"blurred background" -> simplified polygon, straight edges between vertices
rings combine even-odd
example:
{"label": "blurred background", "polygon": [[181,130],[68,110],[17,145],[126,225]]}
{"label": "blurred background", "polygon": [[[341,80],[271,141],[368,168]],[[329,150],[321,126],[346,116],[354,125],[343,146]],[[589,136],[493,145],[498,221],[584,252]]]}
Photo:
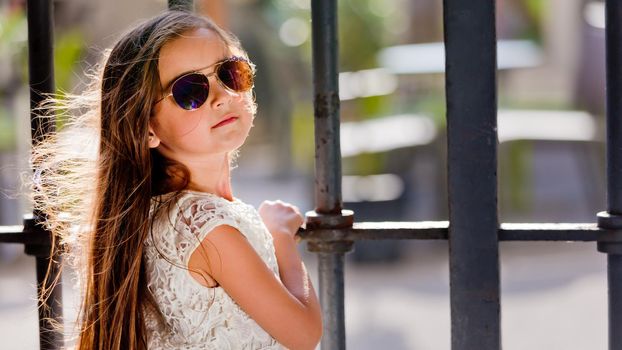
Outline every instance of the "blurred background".
{"label": "blurred background", "polygon": [[[597,211],[605,210],[604,119],[604,2],[583,0],[497,0],[498,67],[499,197],[499,222],[593,222]],[[356,221],[398,221],[447,220],[446,157],[442,0],[339,0],[339,48],[344,206],[354,210]],[[305,210],[313,210],[313,102],[311,59],[310,0],[196,0],[196,11],[210,15],[217,23],[237,34],[258,68],[256,87],[258,118],[233,172],[235,196],[253,205],[276,197],[293,203]],[[607,345],[605,256],[597,252],[594,243],[531,243],[505,242],[500,245],[502,292],[502,328],[504,349],[604,349]],[[346,265],[346,314],[347,346],[352,349],[450,349],[448,242],[379,241],[358,242]],[[30,141],[25,0],[0,0],[0,225],[18,225],[29,208],[21,178],[29,173],[27,161]],[[165,10],[165,0],[120,1],[56,0],[55,6],[55,77],[58,90],[79,92],[86,82],[84,72],[99,60],[101,50],[110,46],[128,26]],[[22,245],[0,245],[0,347],[8,349],[35,349],[38,345],[34,258],[24,255]],[[75,302],[70,272],[65,275],[66,319],[73,318]],[[301,248],[311,273],[315,273],[315,256]]]}

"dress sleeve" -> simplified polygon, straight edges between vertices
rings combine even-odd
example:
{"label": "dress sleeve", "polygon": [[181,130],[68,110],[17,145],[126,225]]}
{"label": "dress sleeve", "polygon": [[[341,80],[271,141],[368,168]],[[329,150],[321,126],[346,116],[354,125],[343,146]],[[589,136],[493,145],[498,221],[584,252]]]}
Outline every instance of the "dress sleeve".
{"label": "dress sleeve", "polygon": [[180,241],[177,243],[178,251],[182,263],[187,266],[191,255],[194,251],[213,229],[222,225],[227,225],[235,228],[248,238],[247,233],[244,229],[240,214],[234,211],[229,204],[225,200],[208,197],[195,197],[193,196],[184,201],[179,209],[175,227],[178,232]]}

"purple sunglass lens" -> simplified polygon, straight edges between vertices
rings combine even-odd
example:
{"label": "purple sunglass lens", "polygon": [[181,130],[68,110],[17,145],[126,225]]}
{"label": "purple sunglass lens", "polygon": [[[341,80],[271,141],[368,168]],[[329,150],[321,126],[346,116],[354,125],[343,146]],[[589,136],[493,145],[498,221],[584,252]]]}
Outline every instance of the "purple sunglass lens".
{"label": "purple sunglass lens", "polygon": [[193,73],[182,77],[173,84],[172,93],[175,100],[180,107],[187,110],[191,110],[199,108],[207,99],[209,92],[209,85],[207,77],[201,74]]}

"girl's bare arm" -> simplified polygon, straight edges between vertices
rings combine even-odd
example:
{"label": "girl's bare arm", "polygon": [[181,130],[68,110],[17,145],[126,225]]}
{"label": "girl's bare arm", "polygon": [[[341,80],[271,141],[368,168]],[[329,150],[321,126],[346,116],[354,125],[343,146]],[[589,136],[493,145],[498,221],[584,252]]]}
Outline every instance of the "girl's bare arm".
{"label": "girl's bare arm", "polygon": [[189,268],[203,271],[216,280],[244,311],[281,344],[291,349],[315,349],[321,336],[322,328],[320,308],[316,295],[310,283],[295,246],[294,238],[283,236],[274,240],[281,277],[281,281],[276,277],[241,233],[231,226],[223,225],[215,228],[206,237],[199,248],[192,254],[189,264]]}
{"label": "girl's bare arm", "polygon": [[299,210],[296,206],[278,200],[276,201],[264,201],[260,206],[258,211],[263,221],[273,238],[279,270],[281,280],[285,286],[300,302],[313,307],[317,307],[317,312],[320,313],[320,309],[315,292],[309,278],[304,264],[298,252],[294,237],[304,220]]}

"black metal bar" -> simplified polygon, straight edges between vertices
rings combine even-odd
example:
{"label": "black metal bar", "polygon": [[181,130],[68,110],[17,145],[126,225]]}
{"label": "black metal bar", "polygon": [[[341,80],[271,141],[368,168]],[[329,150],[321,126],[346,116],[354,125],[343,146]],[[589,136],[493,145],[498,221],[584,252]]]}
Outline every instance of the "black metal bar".
{"label": "black metal bar", "polygon": [[32,232],[24,229],[24,226],[14,225],[16,226],[0,226],[0,243],[16,243],[34,246],[42,246],[49,247],[51,243],[50,242],[50,236],[47,232],[38,230]]}
{"label": "black metal bar", "polygon": [[[36,272],[38,284],[38,299],[37,303],[39,315],[40,345],[40,349],[51,350],[59,350],[64,348],[64,342],[62,330],[62,317],[63,313],[62,302],[62,286],[60,282],[61,275],[60,266],[60,255],[57,253],[50,257],[50,246],[34,249],[30,248],[29,254],[36,255]],[[43,281],[45,281],[45,286],[53,286],[50,290],[43,293],[41,289]]]}
{"label": "black metal bar", "polygon": [[[344,240],[350,241],[361,240],[405,239],[422,240],[448,240],[449,223],[446,221],[430,222],[366,222],[354,223],[352,228],[332,229],[314,229],[308,228],[299,230],[298,235],[309,242],[318,242]],[[501,224],[498,233],[499,241],[561,241],[594,242],[599,240],[601,235],[608,231],[600,228],[594,223],[507,223]]]}
{"label": "black metal bar", "polygon": [[172,10],[178,10],[191,12],[194,8],[194,1],[192,0],[168,0],[168,8]]}
{"label": "black metal bar", "polygon": [[529,223],[506,223],[501,225],[498,236],[500,241],[566,241],[589,242],[597,241],[603,230],[599,229],[595,223],[539,223],[535,224]]}
{"label": "black metal bar", "polygon": [[622,325],[622,320],[622,299],[617,296],[622,295],[622,285],[620,277],[622,274],[622,255],[618,254],[608,254],[608,269],[607,273],[608,279],[609,316],[609,349],[622,349],[622,338],[619,334],[621,329],[615,327],[618,325]]}
{"label": "black metal bar", "polygon": [[[29,64],[29,71],[32,141],[34,146],[49,133],[55,131],[55,120],[50,110],[39,108],[41,103],[47,96],[55,92],[53,50],[53,2],[49,0],[27,0]],[[55,258],[51,256],[51,244],[45,245],[31,245],[27,244],[25,248],[26,253],[36,257],[39,322],[40,349],[44,350],[61,349],[64,343],[62,330],[58,326],[62,324],[62,290],[60,282],[47,292],[42,287],[49,287],[52,281],[60,280],[59,263],[50,263]],[[38,223],[45,219],[41,212],[34,211],[33,218],[25,220],[24,231],[34,232],[39,231],[35,236],[37,240],[46,235],[49,240],[52,234],[43,230]]]}
{"label": "black metal bar", "polygon": [[50,94],[55,92],[54,78],[53,41],[53,16],[52,1],[48,0],[28,0],[27,4],[28,30],[29,72],[31,119],[31,134],[34,144],[40,141],[43,136],[55,130],[55,122],[53,118],[40,118],[37,116],[50,116],[46,110],[37,110],[41,102],[46,98],[46,94]]}
{"label": "black metal bar", "polygon": [[607,149],[606,153],[607,167],[607,212],[598,213],[598,226],[609,231],[601,235],[598,244],[598,250],[608,254],[608,277],[609,349],[622,350],[622,344],[622,150],[622,67],[619,62],[622,58],[622,46],[620,42],[622,38],[622,5],[620,1],[607,0],[605,5],[606,11],[605,17],[606,53],[606,105]]}
{"label": "black metal bar", "polygon": [[446,62],[446,81],[448,160],[450,283],[452,349],[468,350],[501,349],[500,325],[500,285],[499,276],[497,190],[496,76],[495,0],[444,0],[444,23]]}
{"label": "black metal bar", "polygon": [[60,268],[61,260],[60,252],[57,245],[52,252],[52,246],[56,243],[51,240],[51,234],[42,227],[35,218],[29,217],[24,220],[24,236],[30,236],[40,241],[35,244],[25,244],[25,250],[26,254],[35,256],[36,262],[37,292],[38,299],[37,302],[39,317],[39,327],[40,349],[45,350],[61,350],[64,346],[64,339],[62,326],[63,322],[62,297],[61,272]]}
{"label": "black metal bar", "polygon": [[622,59],[622,45],[619,44],[622,39],[622,4],[618,1],[607,0],[606,3],[606,49],[607,89],[606,108],[607,116],[606,120],[607,130],[607,154],[606,152],[608,181],[607,182],[607,198],[608,212],[616,214],[622,214],[622,152],[618,152],[622,147],[622,133],[622,66],[620,63]]}

